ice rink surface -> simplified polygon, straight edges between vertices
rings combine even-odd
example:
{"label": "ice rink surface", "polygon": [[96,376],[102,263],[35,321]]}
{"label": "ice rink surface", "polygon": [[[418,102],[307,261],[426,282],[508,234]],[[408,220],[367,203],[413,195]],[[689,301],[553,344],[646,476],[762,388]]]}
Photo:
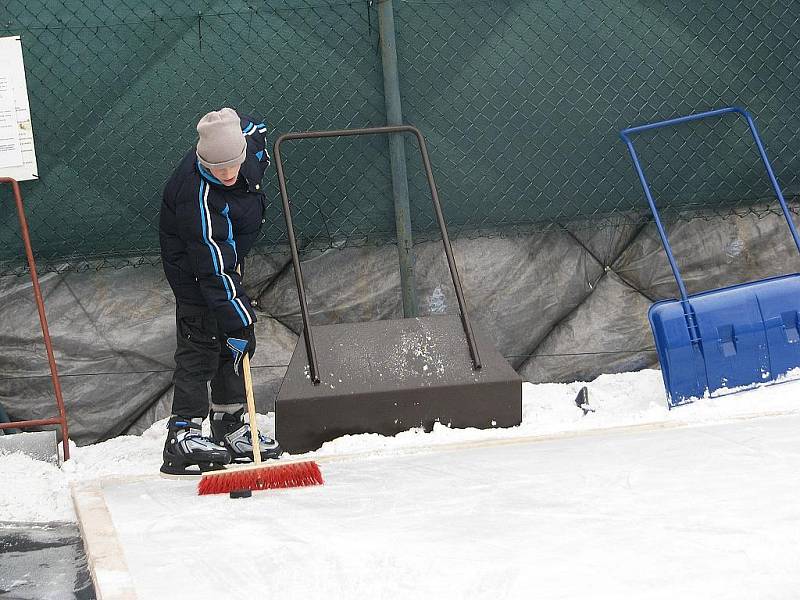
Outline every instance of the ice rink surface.
{"label": "ice rink surface", "polygon": [[715,599],[787,599],[800,597],[800,414],[708,425],[656,427],[652,429],[594,432],[523,443],[507,440],[482,447],[422,450],[322,463],[325,486],[254,493],[251,499],[231,500],[227,495],[197,497],[194,482],[151,479],[103,483],[104,497],[140,599],[249,597],[291,599],[548,599],[558,598]]}

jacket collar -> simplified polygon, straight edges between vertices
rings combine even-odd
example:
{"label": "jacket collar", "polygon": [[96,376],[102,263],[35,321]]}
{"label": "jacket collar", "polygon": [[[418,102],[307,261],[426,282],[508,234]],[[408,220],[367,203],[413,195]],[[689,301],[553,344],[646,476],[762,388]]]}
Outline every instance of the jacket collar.
{"label": "jacket collar", "polygon": [[211,174],[211,172],[207,169],[196,159],[196,165],[199,172],[201,176],[209,182],[218,185],[222,185],[222,182]]}
{"label": "jacket collar", "polygon": [[[211,183],[219,186],[224,187],[221,181],[217,178],[196,159],[196,166],[202,178]],[[240,169],[240,174],[243,178],[245,183],[245,189],[250,190],[249,180]]]}

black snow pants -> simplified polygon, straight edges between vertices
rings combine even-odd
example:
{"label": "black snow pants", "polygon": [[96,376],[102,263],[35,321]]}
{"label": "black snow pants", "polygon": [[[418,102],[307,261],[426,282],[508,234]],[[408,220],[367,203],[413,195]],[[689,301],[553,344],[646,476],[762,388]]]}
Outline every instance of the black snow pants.
{"label": "black snow pants", "polygon": [[208,382],[211,381],[211,399],[214,404],[245,404],[244,382],[242,375],[237,375],[233,368],[233,355],[225,343],[224,333],[220,330],[212,311],[194,306],[183,306],[177,305],[176,312],[177,347],[175,352],[174,393],[172,414],[186,418],[207,417],[209,412],[208,393]]}

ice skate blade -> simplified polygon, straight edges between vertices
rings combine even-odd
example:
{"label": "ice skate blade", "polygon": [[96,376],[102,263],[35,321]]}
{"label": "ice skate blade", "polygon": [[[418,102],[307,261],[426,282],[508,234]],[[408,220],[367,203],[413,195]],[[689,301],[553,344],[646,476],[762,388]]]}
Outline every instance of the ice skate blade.
{"label": "ice skate blade", "polygon": [[[254,462],[252,454],[244,456],[236,457],[225,467],[246,465],[253,464]],[[279,459],[283,452],[282,450],[278,453],[271,452],[267,453],[262,452],[261,457],[262,462]]]}
{"label": "ice skate blade", "polygon": [[160,470],[159,474],[160,478],[164,479],[175,480],[193,480],[198,479],[202,476],[202,472],[197,472],[181,474],[166,473]]}
{"label": "ice skate blade", "polygon": [[197,470],[189,470],[184,468],[176,467],[162,466],[159,472],[160,477],[166,479],[182,480],[189,479],[198,479],[204,474],[225,470],[225,465],[218,463],[210,463],[212,464],[200,466]]}

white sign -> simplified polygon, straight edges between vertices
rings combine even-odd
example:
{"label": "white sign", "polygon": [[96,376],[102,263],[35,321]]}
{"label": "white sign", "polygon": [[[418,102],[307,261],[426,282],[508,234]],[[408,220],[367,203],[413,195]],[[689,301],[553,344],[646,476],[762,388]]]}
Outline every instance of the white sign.
{"label": "white sign", "polygon": [[38,179],[38,171],[35,153],[30,111],[20,36],[0,38],[0,176],[13,178],[19,181]]}

